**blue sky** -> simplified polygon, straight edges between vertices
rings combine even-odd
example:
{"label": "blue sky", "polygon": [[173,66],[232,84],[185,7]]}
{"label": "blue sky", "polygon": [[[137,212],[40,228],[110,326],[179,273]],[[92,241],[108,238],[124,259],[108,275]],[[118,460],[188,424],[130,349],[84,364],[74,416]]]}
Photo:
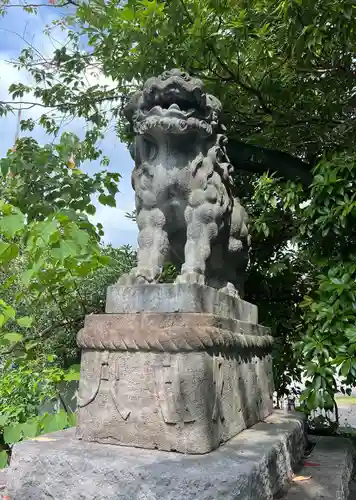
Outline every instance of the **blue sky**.
{"label": "blue sky", "polygon": [[[22,49],[30,43],[45,57],[49,57],[55,48],[61,46],[66,40],[66,33],[58,29],[53,34],[53,39],[48,38],[43,32],[44,28],[59,16],[59,10],[49,7],[41,7],[36,15],[25,13],[21,7],[13,7],[8,9],[7,15],[0,19],[0,101],[9,101],[8,88],[10,84],[15,82],[30,83],[30,77],[26,72],[17,70],[8,62],[18,57]],[[112,125],[100,145],[104,154],[109,157],[111,161],[108,169],[120,173],[122,177],[119,188],[120,192],[117,197],[117,208],[104,207],[98,204],[95,220],[103,224],[105,232],[104,241],[117,247],[124,244],[129,244],[136,247],[137,231],[136,225],[124,216],[125,212],[131,212],[134,207],[134,196],[130,179],[133,162],[125,146],[118,141]],[[16,131],[17,116],[9,115],[0,119],[0,153],[2,157],[13,144]],[[69,124],[65,124],[62,130],[75,133],[81,138],[86,125],[83,120],[75,119]],[[37,127],[31,134],[40,144],[44,144],[52,140],[41,127]],[[45,110],[36,107],[22,114],[23,118],[35,118],[40,116]],[[90,174],[101,169],[99,162],[91,162],[81,167]],[[91,77],[94,83],[108,83],[102,74],[96,74]]]}

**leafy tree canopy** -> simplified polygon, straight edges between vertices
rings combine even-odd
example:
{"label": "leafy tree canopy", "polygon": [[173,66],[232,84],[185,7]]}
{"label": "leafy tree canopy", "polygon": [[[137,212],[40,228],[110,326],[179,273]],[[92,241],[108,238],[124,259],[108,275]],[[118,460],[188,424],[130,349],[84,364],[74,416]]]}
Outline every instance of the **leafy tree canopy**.
{"label": "leafy tree canopy", "polygon": [[[1,102],[0,112],[5,113],[22,101],[22,106],[33,106],[28,96],[31,92],[46,110],[38,122],[50,133],[58,134],[58,116],[83,117],[90,125],[83,143],[75,153],[79,158],[83,151],[92,158],[99,154],[96,145],[111,120],[115,120],[118,136],[128,143],[131,139],[119,114],[129,94],[143,83],[146,78],[173,67],[179,67],[203,79],[209,91],[221,99],[224,109],[224,121],[229,139],[228,153],[236,169],[236,191],[248,207],[252,220],[253,249],[246,291],[247,299],[259,304],[261,321],[271,326],[276,338],[275,377],[279,394],[283,394],[292,376],[298,376],[302,367],[311,379],[304,396],[308,408],[334,406],[335,372],[339,367],[347,387],[354,382],[356,374],[355,347],[355,219],[356,215],[355,130],[355,6],[352,1],[320,0],[169,0],[128,0],[124,2],[96,0],[76,3],[61,24],[69,29],[69,44],[55,51],[52,59],[43,61],[31,46],[23,51],[16,64],[32,73],[34,86],[15,83],[9,88],[16,104]],[[91,70],[99,72],[112,80],[112,85],[87,85],[81,75]],[[23,128],[31,129],[35,124],[28,121],[22,123]]]}

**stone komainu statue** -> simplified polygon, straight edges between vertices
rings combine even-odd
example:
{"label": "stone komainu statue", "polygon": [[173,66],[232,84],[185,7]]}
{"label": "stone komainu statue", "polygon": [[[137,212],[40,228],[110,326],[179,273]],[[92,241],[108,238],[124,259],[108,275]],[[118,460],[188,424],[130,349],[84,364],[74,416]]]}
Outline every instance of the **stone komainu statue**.
{"label": "stone komainu statue", "polygon": [[232,179],[233,168],[228,159],[225,146],[227,140],[219,123],[221,102],[213,96],[205,93],[202,81],[175,69],[148,80],[141,91],[133,95],[124,112],[136,137],[130,151],[136,163],[132,175],[132,186],[135,191],[136,209],[136,218],[139,230],[137,267],[119,280],[119,284],[155,283],[166,261],[173,263],[179,271],[177,282],[204,284],[214,287],[233,295],[242,293],[244,273],[248,262],[249,235],[247,213],[232,193],[233,184]]}

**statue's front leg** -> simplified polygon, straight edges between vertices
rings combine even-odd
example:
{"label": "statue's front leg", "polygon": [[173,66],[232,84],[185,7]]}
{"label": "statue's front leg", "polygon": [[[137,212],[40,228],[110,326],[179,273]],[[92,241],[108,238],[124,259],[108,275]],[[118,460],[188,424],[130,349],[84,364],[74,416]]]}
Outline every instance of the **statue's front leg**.
{"label": "statue's front leg", "polygon": [[160,274],[169,249],[169,242],[167,234],[164,228],[165,224],[165,217],[162,211],[158,208],[141,209],[137,215],[137,224],[139,229],[137,259],[137,265],[129,274],[124,276],[119,280],[119,284],[148,283],[155,282]]}
{"label": "statue's front leg", "polygon": [[185,247],[185,261],[181,269],[181,273],[176,280],[177,283],[192,283],[205,284],[206,278],[206,262],[210,256],[211,252],[211,244],[213,239],[217,236],[218,228],[214,215],[214,209],[213,205],[207,203],[203,203],[194,207],[189,206],[186,208],[185,217],[187,228],[187,239]]}

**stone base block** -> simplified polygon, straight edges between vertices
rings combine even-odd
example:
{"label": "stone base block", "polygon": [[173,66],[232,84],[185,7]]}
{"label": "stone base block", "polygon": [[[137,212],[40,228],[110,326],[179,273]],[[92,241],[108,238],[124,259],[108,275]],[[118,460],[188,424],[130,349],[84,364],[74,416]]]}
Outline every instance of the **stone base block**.
{"label": "stone base block", "polygon": [[266,420],[241,433],[223,446],[207,455],[196,456],[91,443],[75,440],[72,430],[48,435],[41,439],[28,441],[15,445],[11,465],[6,474],[7,493],[12,500],[158,500],[272,500],[277,493],[285,489],[291,478],[293,468],[302,456],[305,444],[304,423],[299,416],[275,413]]}
{"label": "stone base block", "polygon": [[152,312],[161,313],[206,313],[215,315],[221,317],[235,319],[255,324],[258,323],[258,307],[237,297],[230,296],[211,287],[194,284],[150,284],[131,286],[113,285],[108,287],[106,305],[106,313],[115,314],[139,313],[141,312],[148,313]]}
{"label": "stone base block", "polygon": [[267,330],[260,326],[229,319],[200,314],[141,314],[93,315],[86,318],[85,328],[77,339],[82,349],[81,376],[78,401],[78,421],[77,436],[83,440],[153,449],[201,454],[211,451],[243,430],[262,420],[272,413],[273,378],[270,348],[272,343]]}

